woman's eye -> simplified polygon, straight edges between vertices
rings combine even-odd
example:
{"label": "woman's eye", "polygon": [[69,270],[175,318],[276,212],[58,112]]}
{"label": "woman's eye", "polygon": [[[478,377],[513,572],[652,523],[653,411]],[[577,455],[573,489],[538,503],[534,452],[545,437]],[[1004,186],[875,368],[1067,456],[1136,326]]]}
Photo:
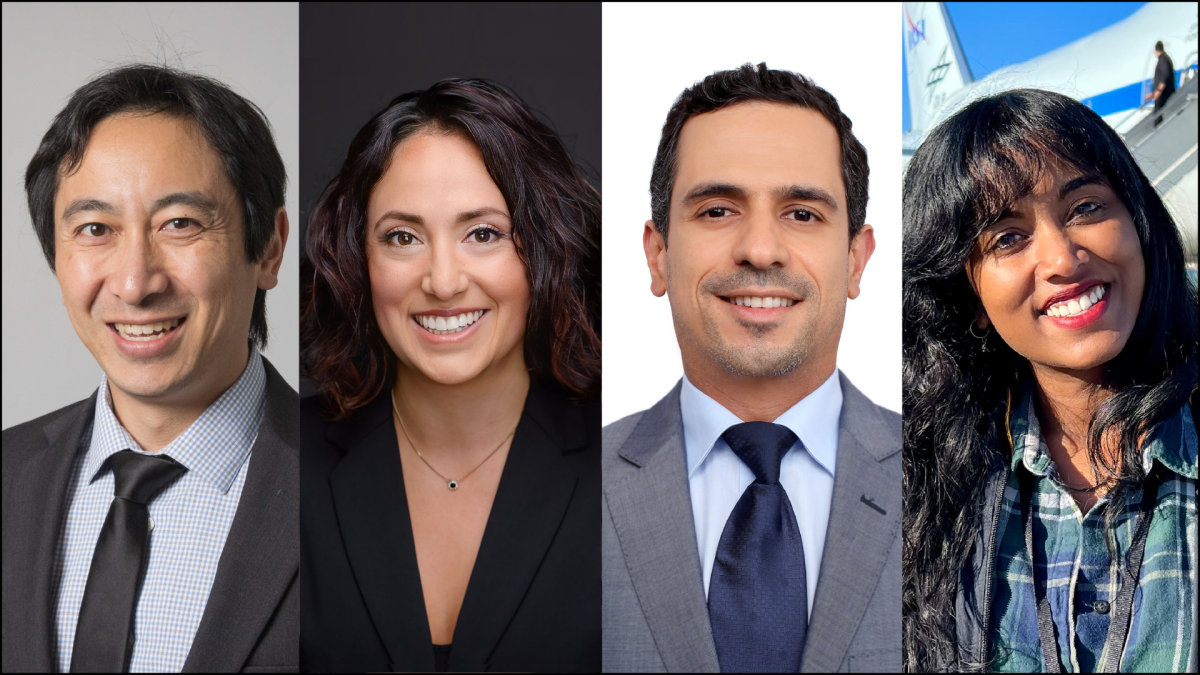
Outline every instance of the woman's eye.
{"label": "woman's eye", "polygon": [[1103,205],[1099,202],[1089,201],[1076,206],[1075,213],[1079,215],[1091,215],[1095,214],[1103,209]]}
{"label": "woman's eye", "polygon": [[106,225],[98,223],[89,223],[79,228],[79,233],[87,237],[101,237],[108,233],[109,229]]}
{"label": "woman's eye", "polygon": [[413,244],[416,240],[414,235],[410,232],[401,230],[390,233],[389,232],[388,239],[401,246],[407,246]]}
{"label": "woman's eye", "polygon": [[795,215],[795,220],[799,222],[811,222],[816,216],[811,212],[804,209],[794,209],[788,213]]}
{"label": "woman's eye", "polygon": [[495,228],[489,227],[481,227],[471,232],[469,236],[473,242],[482,244],[495,242],[501,236],[501,232]]}
{"label": "woman's eye", "polygon": [[994,248],[998,250],[1007,250],[1019,244],[1021,240],[1021,235],[1011,232],[1000,235],[994,241]]}

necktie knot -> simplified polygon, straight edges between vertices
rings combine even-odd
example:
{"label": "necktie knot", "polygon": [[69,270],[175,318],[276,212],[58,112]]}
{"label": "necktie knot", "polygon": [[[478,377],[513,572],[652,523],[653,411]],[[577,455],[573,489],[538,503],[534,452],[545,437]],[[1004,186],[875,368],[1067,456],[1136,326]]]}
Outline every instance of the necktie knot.
{"label": "necktie knot", "polygon": [[721,435],[733,451],[753,472],[758,483],[775,484],[779,482],[780,468],[783,456],[799,439],[790,429],[782,425],[764,422],[751,422],[734,425],[728,429]]}
{"label": "necktie knot", "polygon": [[186,472],[187,468],[166,455],[143,455],[127,449],[113,454],[108,460],[114,474],[114,496],[139,504],[148,504],[159,491]]}

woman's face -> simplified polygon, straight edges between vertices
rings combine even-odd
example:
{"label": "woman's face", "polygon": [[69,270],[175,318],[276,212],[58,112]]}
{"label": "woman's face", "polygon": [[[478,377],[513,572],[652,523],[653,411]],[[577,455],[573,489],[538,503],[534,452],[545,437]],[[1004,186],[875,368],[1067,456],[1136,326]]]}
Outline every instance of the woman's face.
{"label": "woman's face", "polygon": [[1145,269],[1140,244],[1128,210],[1107,182],[1068,165],[1052,164],[1032,193],[983,233],[966,267],[987,316],[979,321],[992,324],[1008,346],[1034,364],[1068,370],[1086,370],[1098,368],[1119,354],[1130,336],[1138,314],[1145,283]]}
{"label": "woman's face", "polygon": [[504,197],[489,175],[476,145],[458,133],[419,132],[397,146],[387,169],[371,195],[367,211],[367,260],[375,316],[386,341],[404,366],[442,384],[458,384],[504,366],[524,368],[523,341],[531,290],[513,242],[513,225]]}

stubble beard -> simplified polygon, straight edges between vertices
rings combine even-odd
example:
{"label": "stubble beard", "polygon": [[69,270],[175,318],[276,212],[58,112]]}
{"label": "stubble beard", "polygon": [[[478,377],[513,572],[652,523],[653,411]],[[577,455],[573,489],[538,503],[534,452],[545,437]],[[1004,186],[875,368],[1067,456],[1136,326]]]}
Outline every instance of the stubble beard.
{"label": "stubble beard", "polygon": [[[731,344],[722,334],[714,317],[700,307],[702,336],[695,334],[682,320],[672,302],[672,314],[677,336],[698,348],[707,360],[731,374],[755,378],[777,377],[790,373],[807,361],[811,355],[816,334],[818,317],[814,307],[805,307],[800,326],[792,340],[783,346],[769,344],[769,338],[782,328],[783,320],[768,323],[737,321],[749,334],[749,340],[740,344]],[[732,275],[706,280],[701,289],[713,295],[721,295],[722,288],[734,288],[741,285],[748,285],[747,280],[752,279],[759,285],[774,285],[789,288],[804,303],[816,298],[816,287],[809,279],[787,276],[777,269],[763,270],[740,270]],[[667,267],[667,282],[670,289],[670,263]]]}

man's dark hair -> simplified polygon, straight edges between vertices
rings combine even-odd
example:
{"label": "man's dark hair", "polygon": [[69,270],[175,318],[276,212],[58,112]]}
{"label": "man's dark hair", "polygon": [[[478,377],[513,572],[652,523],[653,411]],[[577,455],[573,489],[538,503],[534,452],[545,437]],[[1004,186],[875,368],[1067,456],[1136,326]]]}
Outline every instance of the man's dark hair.
{"label": "man's dark hair", "polygon": [[[226,175],[238,193],[243,211],[245,252],[252,263],[261,260],[274,231],[275,215],[285,204],[286,172],[265,114],[257,106],[214,79],[158,65],[132,65],[107,72],[78,88],[48,129],[26,170],[25,187],[32,223],[51,270],[55,265],[55,225],[54,204],[60,178],[78,169],[91,134],[98,122],[121,113],[167,114],[193,120],[219,156]],[[261,349],[266,345],[268,333],[265,302],[266,290],[257,290],[249,335]]]}
{"label": "man's dark hair", "polygon": [[853,134],[851,121],[841,110],[833,96],[804,76],[793,72],[768,69],[764,62],[755,67],[748,63],[736,69],[713,73],[680,95],[667,115],[653,168],[650,187],[653,222],[665,240],[668,234],[670,203],[678,167],[678,140],[685,122],[694,116],[714,111],[733,104],[751,101],[763,101],[795,105],[817,111],[836,128],[841,145],[841,172],[846,195],[850,240],[854,239],[865,222],[869,172],[866,150]]}
{"label": "man's dark hair", "polygon": [[1164,46],[1162,41],[1157,41],[1155,44],[1155,51],[1161,52],[1165,51]]}

